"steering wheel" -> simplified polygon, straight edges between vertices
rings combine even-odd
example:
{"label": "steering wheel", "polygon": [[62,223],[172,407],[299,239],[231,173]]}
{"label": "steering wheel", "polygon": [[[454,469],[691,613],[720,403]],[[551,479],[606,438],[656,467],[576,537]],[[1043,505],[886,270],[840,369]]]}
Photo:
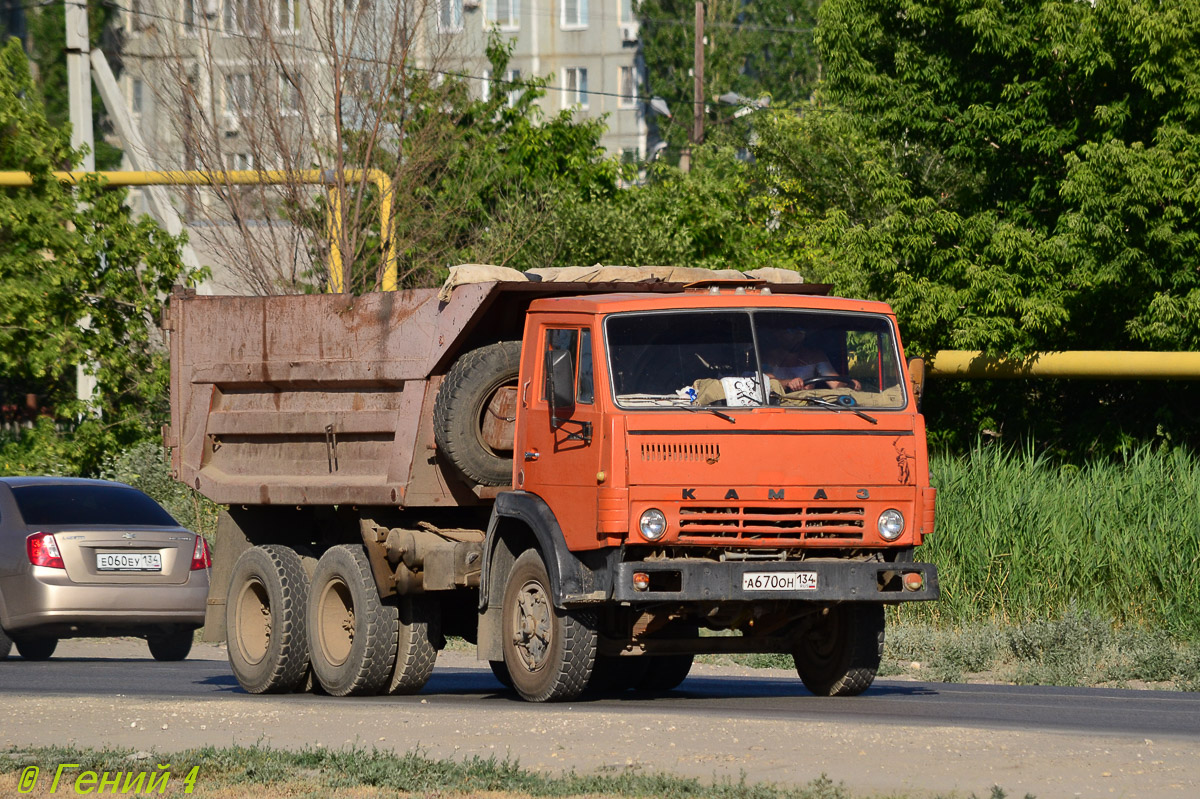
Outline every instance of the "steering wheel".
{"label": "steering wheel", "polygon": [[841,382],[853,387],[855,382],[852,378],[842,375],[820,375],[803,380],[803,386],[807,388],[820,383]]}

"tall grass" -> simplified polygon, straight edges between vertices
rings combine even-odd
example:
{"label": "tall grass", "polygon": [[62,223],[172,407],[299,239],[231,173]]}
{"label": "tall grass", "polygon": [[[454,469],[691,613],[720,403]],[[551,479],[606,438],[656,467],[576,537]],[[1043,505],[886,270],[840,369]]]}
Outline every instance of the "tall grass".
{"label": "tall grass", "polygon": [[937,622],[954,624],[987,620],[1016,623],[1059,616],[1072,609],[1089,611],[1120,624],[1143,626],[1187,638],[1200,637],[1200,460],[1185,451],[1141,448],[1116,461],[1095,461],[1082,466],[1055,463],[1028,450],[1015,452],[983,446],[964,456],[936,456],[931,460],[932,482],[939,490],[936,532],[918,551],[918,557],[938,564],[943,596],[939,604],[903,608],[902,617],[933,617]]}

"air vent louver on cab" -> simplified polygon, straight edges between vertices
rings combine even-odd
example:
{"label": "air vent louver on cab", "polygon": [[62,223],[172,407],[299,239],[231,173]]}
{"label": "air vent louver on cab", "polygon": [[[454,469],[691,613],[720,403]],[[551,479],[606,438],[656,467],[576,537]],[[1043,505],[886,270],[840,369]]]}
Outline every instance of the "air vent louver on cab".
{"label": "air vent louver on cab", "polygon": [[655,462],[680,461],[694,462],[715,463],[720,459],[720,448],[718,444],[712,443],[645,443],[641,445],[642,461]]}

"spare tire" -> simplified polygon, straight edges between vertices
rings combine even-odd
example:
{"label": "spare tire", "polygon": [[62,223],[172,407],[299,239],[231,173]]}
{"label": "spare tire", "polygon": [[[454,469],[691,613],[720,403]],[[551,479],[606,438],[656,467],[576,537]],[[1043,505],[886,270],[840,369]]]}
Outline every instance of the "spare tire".
{"label": "spare tire", "polygon": [[[513,426],[507,415],[502,419],[495,419],[499,408],[514,412],[520,360],[520,341],[504,341],[471,350],[459,357],[447,375],[438,393],[434,407],[434,434],[439,452],[470,481],[480,485],[494,486],[510,484],[512,479],[512,442],[497,436],[497,421],[510,432]],[[492,416],[492,424],[485,426]]]}

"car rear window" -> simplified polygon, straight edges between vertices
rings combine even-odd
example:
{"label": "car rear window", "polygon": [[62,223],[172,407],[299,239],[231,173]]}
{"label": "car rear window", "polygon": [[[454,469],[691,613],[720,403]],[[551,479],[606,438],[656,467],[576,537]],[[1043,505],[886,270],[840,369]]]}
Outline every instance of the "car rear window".
{"label": "car rear window", "polygon": [[119,486],[89,485],[33,485],[13,487],[12,491],[22,517],[28,525],[132,525],[177,526],[177,522],[157,503],[148,496],[133,488]]}

